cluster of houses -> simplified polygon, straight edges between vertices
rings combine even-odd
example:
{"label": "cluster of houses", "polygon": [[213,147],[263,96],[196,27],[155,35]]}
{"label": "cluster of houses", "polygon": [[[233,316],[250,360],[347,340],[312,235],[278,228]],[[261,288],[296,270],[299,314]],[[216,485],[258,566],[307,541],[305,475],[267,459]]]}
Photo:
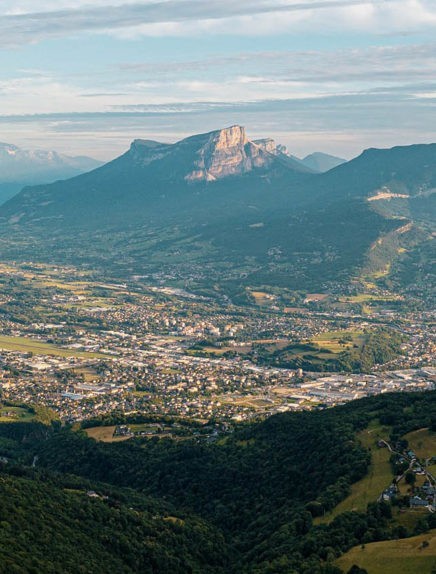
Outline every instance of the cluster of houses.
{"label": "cluster of houses", "polygon": [[[431,512],[436,512],[436,479],[430,471],[429,466],[436,462],[436,456],[429,457],[424,460],[419,459],[413,450],[409,449],[402,450],[394,448],[386,441],[382,440],[378,443],[379,448],[388,447],[393,456],[393,465],[402,469],[402,473],[395,477],[393,481],[380,495],[379,500],[388,501],[402,497],[408,498],[408,504],[411,509],[426,509]],[[417,485],[417,477],[422,478]]]}

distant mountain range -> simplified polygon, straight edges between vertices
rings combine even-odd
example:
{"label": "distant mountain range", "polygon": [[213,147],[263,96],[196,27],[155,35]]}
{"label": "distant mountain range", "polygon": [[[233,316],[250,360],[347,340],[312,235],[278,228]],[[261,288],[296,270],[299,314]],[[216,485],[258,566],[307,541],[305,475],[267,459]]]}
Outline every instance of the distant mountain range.
{"label": "distant mountain range", "polygon": [[52,151],[39,150],[33,151],[25,150],[11,144],[0,142],[0,203],[12,196],[26,185],[32,185],[42,183],[49,183],[61,179],[66,179],[94,169],[103,163],[84,156],[71,157]]}
{"label": "distant mountain range", "polygon": [[316,152],[311,154],[300,160],[302,164],[316,172],[323,173],[328,171],[346,162],[346,160],[341,158],[320,152]]}
{"label": "distant mountain range", "polygon": [[0,208],[1,233],[16,239],[9,249],[10,256],[23,256],[30,249],[54,260],[85,261],[115,268],[124,273],[139,273],[183,282],[192,287],[215,283],[228,285],[277,285],[294,289],[320,288],[348,279],[366,269],[372,272],[380,271],[401,253],[411,253],[416,246],[428,243],[435,217],[434,192],[436,185],[436,144],[399,147],[388,150],[368,149],[357,158],[333,168],[326,173],[316,173],[307,163],[318,169],[326,167],[326,157],[315,153],[303,162],[289,156],[284,148],[270,139],[250,141],[241,126],[232,127],[190,137],[172,145],[148,140],[135,140],[128,151],[118,158],[88,173],[63,181],[26,188]]}

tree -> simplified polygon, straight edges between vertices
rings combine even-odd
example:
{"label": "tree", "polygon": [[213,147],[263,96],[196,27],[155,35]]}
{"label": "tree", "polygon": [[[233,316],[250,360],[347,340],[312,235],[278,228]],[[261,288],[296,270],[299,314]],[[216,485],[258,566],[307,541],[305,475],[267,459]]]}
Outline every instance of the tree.
{"label": "tree", "polygon": [[406,483],[412,486],[414,486],[416,482],[416,475],[412,471],[408,471],[405,476]]}

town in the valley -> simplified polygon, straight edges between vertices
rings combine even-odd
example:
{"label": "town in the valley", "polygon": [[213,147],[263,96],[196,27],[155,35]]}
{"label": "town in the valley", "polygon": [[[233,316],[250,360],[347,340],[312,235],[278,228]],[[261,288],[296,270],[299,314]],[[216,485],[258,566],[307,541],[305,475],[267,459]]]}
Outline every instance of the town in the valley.
{"label": "town in the valley", "polygon": [[[368,293],[316,294],[301,293],[293,296],[247,289],[245,304],[235,303],[227,297],[210,297],[136,276],[125,278],[120,282],[100,277],[93,271],[31,263],[3,263],[0,268],[0,381],[2,418],[19,416],[6,405],[41,405],[51,408],[63,422],[79,422],[117,412],[126,415],[138,413],[226,424],[293,410],[324,408],[366,396],[393,391],[423,391],[435,388],[436,370],[434,363],[434,313],[424,308],[407,302],[404,297],[377,290]],[[398,352],[386,362],[377,361],[364,371],[335,369],[336,359],[361,352],[368,334],[375,332],[392,333],[399,338]]]}

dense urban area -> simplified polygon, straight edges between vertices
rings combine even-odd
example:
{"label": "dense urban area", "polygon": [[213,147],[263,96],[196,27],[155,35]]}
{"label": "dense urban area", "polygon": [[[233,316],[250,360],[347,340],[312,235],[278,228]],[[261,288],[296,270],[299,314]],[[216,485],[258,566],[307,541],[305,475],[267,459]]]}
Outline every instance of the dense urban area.
{"label": "dense urban area", "polygon": [[[51,407],[63,421],[74,422],[103,416],[109,413],[165,415],[217,422],[241,421],[278,412],[329,407],[365,396],[394,391],[420,391],[434,389],[436,370],[432,362],[435,346],[433,312],[406,303],[402,296],[378,290],[364,294],[322,294],[294,293],[290,304],[290,296],[246,289],[247,304],[235,305],[226,297],[210,298],[156,282],[149,284],[146,277],[133,276],[120,282],[101,278],[92,271],[30,263],[10,263],[1,265],[0,348],[2,401],[7,405],[33,404]],[[5,406],[2,417],[17,416]]]}

